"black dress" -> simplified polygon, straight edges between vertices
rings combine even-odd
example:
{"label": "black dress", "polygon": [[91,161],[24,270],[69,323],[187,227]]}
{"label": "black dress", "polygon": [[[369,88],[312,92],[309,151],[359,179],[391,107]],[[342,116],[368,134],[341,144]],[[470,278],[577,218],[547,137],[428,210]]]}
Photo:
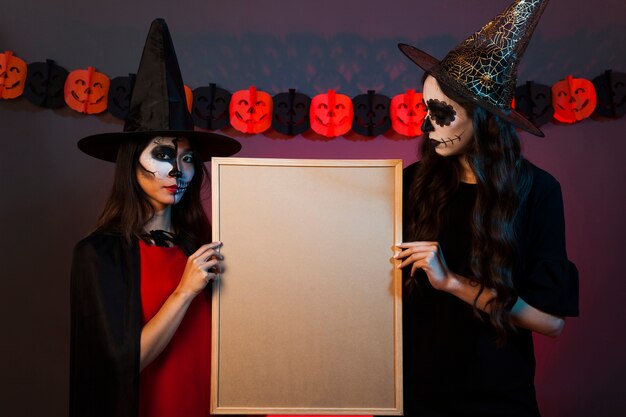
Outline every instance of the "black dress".
{"label": "black dress", "polygon": [[[497,347],[494,339],[496,335],[485,314],[483,322],[475,316],[470,305],[456,297],[432,287],[423,271],[416,272],[417,284],[410,290],[405,286],[403,298],[404,362],[404,402],[405,416],[504,416],[539,416],[534,387],[535,361],[531,331],[519,328],[516,333],[511,333],[505,347]],[[516,224],[516,229],[520,259],[513,272],[514,285],[520,297],[529,304],[545,312],[560,316],[578,316],[578,274],[574,265],[568,261],[565,248],[564,218],[560,184],[549,174],[533,165],[533,183],[526,201],[522,202]],[[443,210],[443,221],[438,240],[449,269],[463,276],[470,276],[469,259],[472,235],[470,223],[473,206],[476,196],[476,185],[462,183],[450,202]],[[404,202],[408,201],[407,191],[419,164],[413,164],[404,170]],[[404,211],[405,220],[412,214]]]}

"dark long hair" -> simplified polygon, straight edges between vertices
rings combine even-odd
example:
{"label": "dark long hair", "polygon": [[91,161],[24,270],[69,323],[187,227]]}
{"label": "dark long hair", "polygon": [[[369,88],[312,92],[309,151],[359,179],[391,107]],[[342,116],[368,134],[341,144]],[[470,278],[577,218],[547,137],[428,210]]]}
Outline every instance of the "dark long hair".
{"label": "dark long hair", "polygon": [[[136,174],[137,168],[142,169],[139,163],[139,156],[153,138],[148,137],[144,139],[127,140],[120,145],[117,156],[113,183],[110,195],[96,225],[96,230],[121,234],[129,244],[134,239],[141,239],[145,232],[143,227],[153,216],[155,212],[146,195],[138,183]],[[171,216],[173,231],[177,237],[177,242],[186,254],[190,254],[203,244],[209,242],[211,237],[211,231],[210,224],[202,207],[200,195],[206,177],[208,183],[208,173],[198,154],[194,151],[193,157],[195,173],[179,203],[172,206],[171,211]]]}
{"label": "dark long hair", "polygon": [[521,202],[526,198],[532,182],[532,173],[529,163],[522,157],[519,139],[513,126],[508,122],[467,100],[440,83],[440,87],[444,94],[461,105],[473,120],[474,140],[466,154],[455,157],[441,157],[430,144],[426,135],[421,147],[422,158],[416,176],[410,184],[406,232],[408,240],[436,240],[441,226],[442,211],[458,187],[462,170],[458,159],[465,156],[477,180],[477,194],[472,216],[471,278],[471,282],[480,288],[473,304],[475,313],[480,317],[476,305],[478,298],[486,288],[494,288],[497,294],[490,302],[490,320],[496,331],[499,344],[506,343],[508,330],[514,330],[509,318],[509,309],[516,299],[516,292],[513,286],[512,277],[517,255],[515,228],[515,218]]}

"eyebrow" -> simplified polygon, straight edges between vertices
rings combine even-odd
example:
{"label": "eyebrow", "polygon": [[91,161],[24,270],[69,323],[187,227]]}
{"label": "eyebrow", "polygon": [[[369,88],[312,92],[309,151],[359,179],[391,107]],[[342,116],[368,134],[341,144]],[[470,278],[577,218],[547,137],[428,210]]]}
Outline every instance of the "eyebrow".
{"label": "eyebrow", "polygon": [[175,146],[171,143],[162,143],[154,142],[157,146],[153,149],[157,149],[159,147],[163,147],[176,150],[181,154],[193,153],[194,149],[190,146],[184,147],[179,146],[177,147]]}
{"label": "eyebrow", "polygon": [[[164,146],[172,148],[178,148],[182,147],[180,145],[176,145],[173,143],[167,142],[163,142],[158,140],[154,140],[152,143],[157,146]],[[189,145],[188,148],[191,148]]]}

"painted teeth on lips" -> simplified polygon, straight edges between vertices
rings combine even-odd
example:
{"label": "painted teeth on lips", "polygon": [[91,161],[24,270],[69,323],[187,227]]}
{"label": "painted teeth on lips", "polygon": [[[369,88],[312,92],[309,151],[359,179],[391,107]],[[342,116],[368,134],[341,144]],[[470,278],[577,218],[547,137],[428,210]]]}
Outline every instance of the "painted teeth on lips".
{"label": "painted teeth on lips", "polygon": [[183,182],[174,185],[170,187],[167,187],[177,194],[181,194],[184,193],[188,185],[188,182]]}

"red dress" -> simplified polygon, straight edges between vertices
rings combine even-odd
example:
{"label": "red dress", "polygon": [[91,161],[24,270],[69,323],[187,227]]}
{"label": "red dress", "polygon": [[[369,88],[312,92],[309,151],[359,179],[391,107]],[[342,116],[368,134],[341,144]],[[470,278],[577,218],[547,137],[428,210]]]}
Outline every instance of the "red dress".
{"label": "red dress", "polygon": [[[161,354],[140,373],[140,390],[139,411],[140,417],[201,417],[209,416],[211,332],[211,300],[209,291],[203,291],[193,300],[173,337]],[[177,286],[185,268],[187,258],[180,248],[152,246],[140,242],[142,320],[144,324],[152,318]]]}

